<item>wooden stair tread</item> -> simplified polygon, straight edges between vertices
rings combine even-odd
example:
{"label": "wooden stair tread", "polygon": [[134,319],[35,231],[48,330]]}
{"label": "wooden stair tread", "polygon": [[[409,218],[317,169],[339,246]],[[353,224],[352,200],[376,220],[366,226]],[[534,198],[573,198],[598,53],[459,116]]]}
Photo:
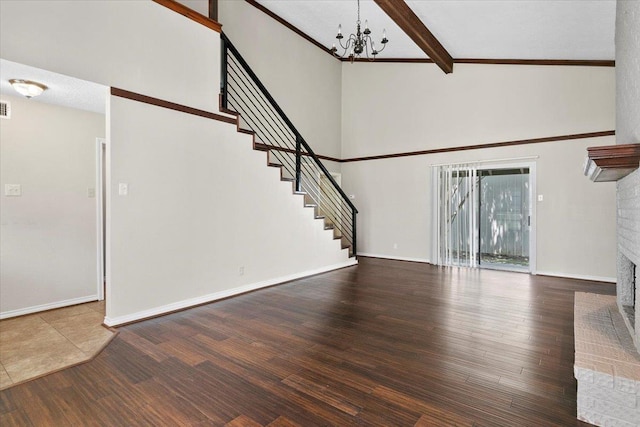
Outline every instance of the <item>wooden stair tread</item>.
{"label": "wooden stair tread", "polygon": [[256,140],[254,143],[254,148],[259,149],[266,150],[267,152],[270,148],[269,146],[260,142]]}

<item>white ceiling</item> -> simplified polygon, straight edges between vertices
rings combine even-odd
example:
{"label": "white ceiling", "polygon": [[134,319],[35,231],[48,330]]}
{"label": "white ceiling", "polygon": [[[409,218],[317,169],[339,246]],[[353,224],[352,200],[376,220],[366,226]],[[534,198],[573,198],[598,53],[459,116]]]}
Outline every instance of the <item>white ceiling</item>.
{"label": "white ceiling", "polygon": [[32,80],[46,85],[48,89],[41,95],[31,100],[35,101],[105,114],[106,100],[108,88],[102,85],[82,80],[13,62],[0,59],[0,95],[21,96],[9,84],[8,80],[15,79]]}
{"label": "white ceiling", "polygon": [[[580,60],[613,60],[615,56],[614,40],[616,0],[405,0],[409,6],[454,58],[495,59],[557,59]],[[262,5],[289,22],[329,49],[335,41],[337,26],[340,22],[346,35],[355,31],[357,8],[356,0],[256,0]],[[371,0],[361,0],[361,21],[367,19],[375,41],[380,40],[383,27],[387,30],[388,46],[378,57],[383,58],[427,58],[426,54]]]}

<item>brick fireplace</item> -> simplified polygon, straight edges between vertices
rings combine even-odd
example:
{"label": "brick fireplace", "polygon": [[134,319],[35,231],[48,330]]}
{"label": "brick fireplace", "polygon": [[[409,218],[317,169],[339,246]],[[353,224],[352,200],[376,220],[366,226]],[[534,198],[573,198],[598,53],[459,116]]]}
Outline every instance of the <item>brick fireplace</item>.
{"label": "brick fireplace", "polygon": [[640,254],[640,144],[619,144],[610,146],[593,147],[588,149],[588,157],[585,166],[585,174],[594,182],[616,181],[617,225],[617,278],[616,283],[617,303],[620,313],[624,319],[636,349],[640,354],[640,296],[637,285],[639,272]]}
{"label": "brick fireplace", "polygon": [[619,145],[588,148],[589,156],[585,165],[585,174],[595,181],[616,181],[617,225],[617,263],[616,296],[576,293],[574,318],[575,352],[574,373],[578,383],[577,402],[577,418],[599,426],[640,426],[640,292],[638,286],[640,270],[640,189],[640,144]]}

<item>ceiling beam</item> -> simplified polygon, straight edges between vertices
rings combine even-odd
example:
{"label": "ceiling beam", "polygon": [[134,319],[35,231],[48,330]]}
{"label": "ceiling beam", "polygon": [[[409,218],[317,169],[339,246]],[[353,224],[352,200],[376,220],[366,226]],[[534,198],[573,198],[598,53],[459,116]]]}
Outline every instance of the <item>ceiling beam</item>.
{"label": "ceiling beam", "polygon": [[218,21],[218,0],[209,0],[208,7],[209,10],[208,17],[213,20]]}
{"label": "ceiling beam", "polygon": [[445,73],[453,73],[453,60],[451,56],[443,46],[429,30],[420,19],[403,0],[374,0],[383,11],[414,41]]}

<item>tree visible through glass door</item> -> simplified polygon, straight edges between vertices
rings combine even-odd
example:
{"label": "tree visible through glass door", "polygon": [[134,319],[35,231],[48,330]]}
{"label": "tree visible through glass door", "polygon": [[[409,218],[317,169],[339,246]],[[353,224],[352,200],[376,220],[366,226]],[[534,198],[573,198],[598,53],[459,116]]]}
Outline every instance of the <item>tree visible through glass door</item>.
{"label": "tree visible through glass door", "polygon": [[487,169],[478,171],[480,186],[478,193],[479,202],[478,217],[478,258],[480,267],[528,271],[530,258],[529,250],[530,228],[530,175],[528,167],[517,169]]}

